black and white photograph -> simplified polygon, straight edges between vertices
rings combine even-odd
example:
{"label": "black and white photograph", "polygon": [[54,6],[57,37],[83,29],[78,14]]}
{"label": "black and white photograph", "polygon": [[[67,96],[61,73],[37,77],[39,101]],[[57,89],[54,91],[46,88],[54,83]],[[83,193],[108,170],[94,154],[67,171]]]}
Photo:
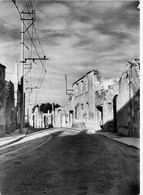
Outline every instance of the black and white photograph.
{"label": "black and white photograph", "polygon": [[142,191],[141,184],[140,140],[141,136],[140,127],[140,82],[141,14],[141,2],[137,0],[100,0],[0,0],[0,195],[126,195],[141,195]]}

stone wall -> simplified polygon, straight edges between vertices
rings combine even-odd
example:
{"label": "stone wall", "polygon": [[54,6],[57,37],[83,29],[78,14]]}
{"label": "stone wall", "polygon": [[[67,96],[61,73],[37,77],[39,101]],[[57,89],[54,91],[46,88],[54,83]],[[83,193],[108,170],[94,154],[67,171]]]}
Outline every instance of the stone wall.
{"label": "stone wall", "polygon": [[114,109],[115,108],[114,104],[115,104],[113,100],[114,98],[118,93],[118,81],[115,79],[111,77],[108,77],[102,76],[99,83],[98,88],[95,89],[95,100],[96,118],[96,124],[100,130],[101,128],[105,131],[115,131],[114,117],[116,119]]}
{"label": "stone wall", "polygon": [[6,85],[5,90],[5,116],[6,120],[5,133],[9,134],[13,132],[14,131],[16,126],[15,115],[16,111],[15,109],[14,94],[14,85],[11,81],[7,82],[9,81],[5,81],[5,87]]}
{"label": "stone wall", "polygon": [[74,92],[72,97],[69,103],[69,114],[71,111],[71,117],[73,114],[73,124],[77,127],[81,127],[83,123],[87,129],[101,130],[108,131],[117,132],[123,135],[128,136],[139,137],[140,122],[140,75],[139,77],[140,64],[139,60],[134,60],[132,61],[128,61],[128,64],[119,81],[111,77],[102,76],[99,72],[94,70],[89,72],[85,75],[76,81],[73,85]]}
{"label": "stone wall", "polygon": [[0,65],[0,136],[4,136],[5,134],[5,115],[4,117],[5,111],[5,105],[4,107],[5,99],[5,66],[1,64]]}
{"label": "stone wall", "polygon": [[[74,122],[77,127],[79,123],[80,128],[81,126],[95,130],[96,129],[95,116],[95,109],[94,105],[95,101],[94,84],[95,84],[97,79],[98,71],[97,71],[94,70],[89,72],[73,84],[74,91],[73,100],[73,105],[74,111],[73,109],[74,121]],[[82,124],[82,123],[86,125],[85,126],[83,125]]]}
{"label": "stone wall", "polygon": [[117,101],[117,107],[118,117],[117,115],[118,121],[118,131],[119,133],[124,135],[127,136],[139,137],[139,133],[140,125],[139,127],[140,121],[140,95],[140,87],[139,68],[140,64],[139,62],[134,60],[135,61],[132,61],[128,62],[126,69],[123,73],[120,79],[119,84],[119,93]]}

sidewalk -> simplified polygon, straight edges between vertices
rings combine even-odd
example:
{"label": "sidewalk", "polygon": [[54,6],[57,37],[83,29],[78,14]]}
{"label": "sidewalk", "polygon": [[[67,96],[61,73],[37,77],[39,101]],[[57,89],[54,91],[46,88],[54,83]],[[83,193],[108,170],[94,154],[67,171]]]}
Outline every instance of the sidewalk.
{"label": "sidewalk", "polygon": [[109,132],[105,132],[101,130],[102,131],[96,131],[96,134],[99,134],[107,137],[116,141],[121,142],[119,143],[125,144],[131,147],[135,148],[140,149],[140,138],[130,137],[126,137],[122,136],[117,133]]}
{"label": "sidewalk", "polygon": [[[123,144],[125,144],[131,147],[135,148],[140,149],[140,138],[129,137],[125,137],[120,135],[117,133],[109,132],[105,132],[101,130],[102,131],[96,131],[96,134],[100,134],[101,135],[109,138],[119,142]],[[25,137],[28,129],[27,128],[23,128],[23,133],[20,134],[19,131],[19,129],[15,130],[14,132],[10,134],[5,136],[5,137],[0,138],[0,148],[5,147],[3,146],[9,145],[22,139]],[[28,135],[32,135],[42,132],[42,129],[41,131],[32,133]]]}
{"label": "sidewalk", "polygon": [[16,130],[10,134],[6,134],[5,137],[1,137],[0,140],[0,148],[2,148],[9,145],[15,144],[17,142],[21,142],[27,140],[29,140],[42,137],[42,136],[46,135],[46,134],[51,132],[51,129],[48,129],[48,132],[47,129],[44,129],[37,131],[34,132],[34,131],[30,133],[28,133],[28,128],[23,128],[23,133],[19,133],[19,129]]}
{"label": "sidewalk", "polygon": [[27,130],[27,128],[23,128],[23,133],[19,133],[19,129],[16,130],[10,134],[6,134],[5,137],[1,137],[0,140],[0,148],[13,143],[22,139],[25,137]]}

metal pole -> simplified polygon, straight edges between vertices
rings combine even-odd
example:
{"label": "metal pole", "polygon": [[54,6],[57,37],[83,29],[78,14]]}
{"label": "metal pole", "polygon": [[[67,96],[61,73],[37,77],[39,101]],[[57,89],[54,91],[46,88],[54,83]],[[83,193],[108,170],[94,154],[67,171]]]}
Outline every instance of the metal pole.
{"label": "metal pole", "polygon": [[24,119],[23,121],[24,115],[24,14],[22,10],[21,15],[21,67],[22,71],[21,84],[21,94],[20,109],[20,128],[19,133],[23,133],[23,125]]}
{"label": "metal pole", "polygon": [[130,127],[129,136],[133,136],[134,132],[134,128],[133,117],[133,96],[134,96],[132,88],[132,68],[135,63],[131,62],[133,61],[128,61],[129,65],[130,63],[129,72],[129,100],[130,114]]}
{"label": "metal pole", "polygon": [[66,92],[66,96],[67,94],[67,75],[65,73],[65,80]]}

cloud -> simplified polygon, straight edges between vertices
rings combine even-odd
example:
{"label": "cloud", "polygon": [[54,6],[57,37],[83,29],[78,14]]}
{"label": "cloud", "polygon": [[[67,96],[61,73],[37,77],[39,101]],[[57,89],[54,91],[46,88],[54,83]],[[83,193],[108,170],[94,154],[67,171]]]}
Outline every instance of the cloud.
{"label": "cloud", "polygon": [[[127,60],[137,58],[139,57],[139,12],[137,8],[138,1],[58,1],[38,1],[32,0],[33,6],[36,10],[36,18],[35,25],[42,45],[46,56],[50,59],[45,65],[47,72],[39,93],[38,101],[46,101],[46,97],[50,99],[53,93],[56,102],[57,101],[64,103],[67,99],[65,92],[64,74],[69,74],[69,87],[71,87],[73,82],[78,79],[89,71],[98,68],[105,75],[119,77],[124,69]],[[16,60],[20,61],[20,19],[16,9],[11,3],[3,3],[0,7],[0,23],[1,27],[0,32],[0,55],[2,60],[11,71],[11,65]],[[27,76],[28,81],[27,85],[34,86],[38,84],[42,69],[42,66],[39,61],[35,62],[39,65],[33,64],[32,70]],[[33,39],[36,47],[41,57],[44,57],[38,40],[37,39],[35,31],[33,31]],[[31,49],[31,43],[27,33],[25,33],[25,44]],[[20,10],[26,10],[25,2],[17,1]],[[33,90],[32,94],[30,97],[33,102],[35,101],[35,96],[37,92]],[[32,54],[25,48],[25,58]],[[32,56],[37,57],[34,46]],[[8,12],[2,12],[7,9],[11,10]],[[30,27],[29,31],[32,36],[32,30]]]}
{"label": "cloud", "polygon": [[11,28],[7,26],[6,25],[1,23],[0,32],[0,39],[3,40],[7,41],[12,40],[14,41],[15,39],[16,41],[20,40],[20,33],[19,28]]}

